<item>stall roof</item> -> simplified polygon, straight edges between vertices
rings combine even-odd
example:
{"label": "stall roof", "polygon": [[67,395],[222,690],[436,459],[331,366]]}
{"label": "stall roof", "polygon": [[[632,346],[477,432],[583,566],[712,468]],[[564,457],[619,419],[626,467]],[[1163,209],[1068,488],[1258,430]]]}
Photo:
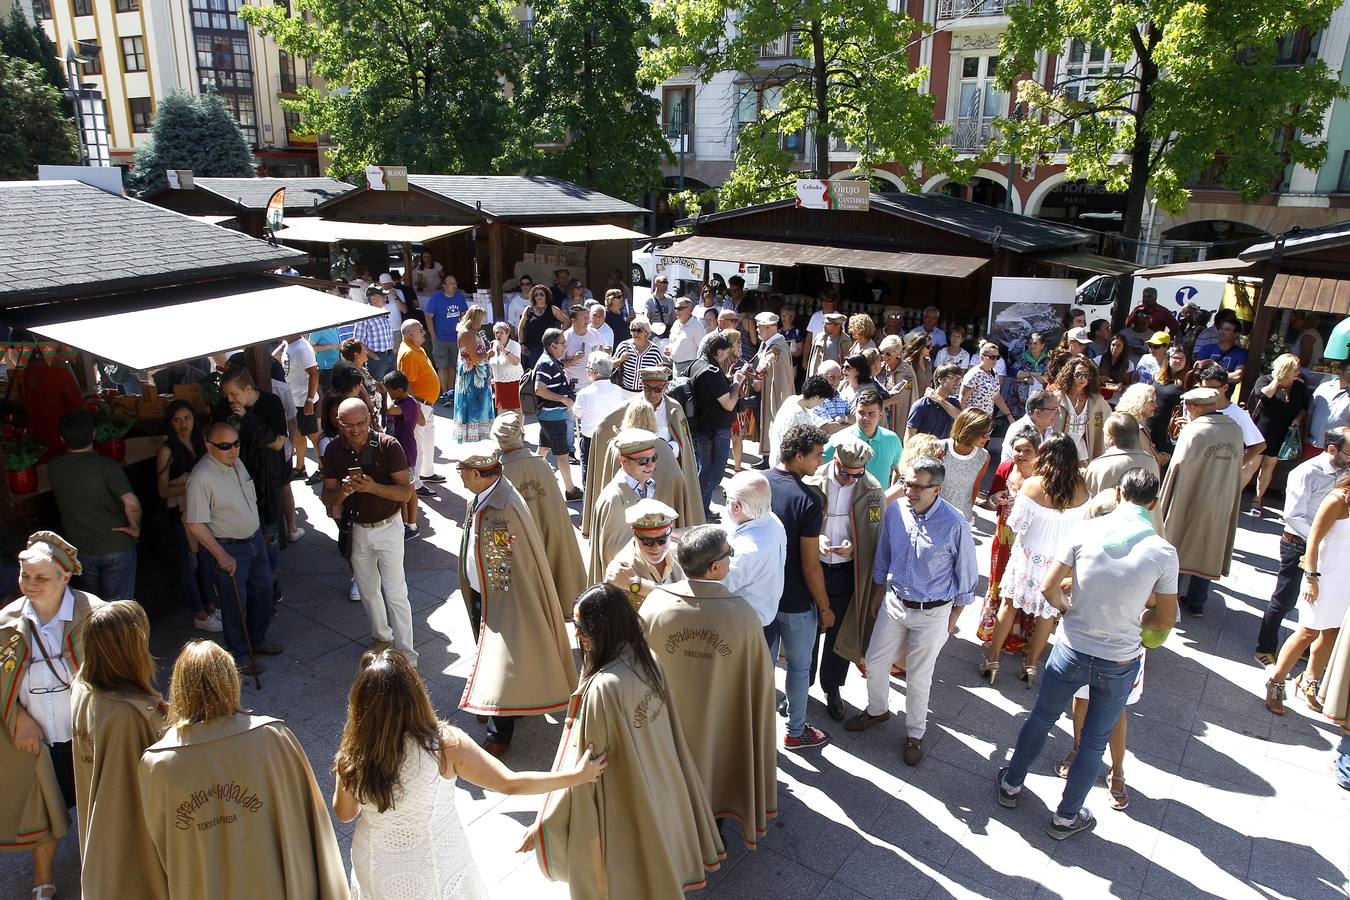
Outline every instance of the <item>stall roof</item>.
{"label": "stall roof", "polygon": [[250,273],[274,268],[306,258],[298,250],[269,244],[235,231],[214,226],[139,200],[116,196],[89,185],[71,181],[0,182],[0,244],[6,251],[0,258],[0,308]]}
{"label": "stall roof", "polygon": [[223,225],[223,224],[236,221],[238,217],[230,215],[187,215],[188,218],[211,225]]}
{"label": "stall roof", "polygon": [[267,278],[247,278],[169,289],[156,298],[156,307],[111,312],[109,304],[89,304],[101,314],[71,320],[29,325],[31,332],[135,369],[150,369],[227,350],[348,323],[384,314],[382,310],[297,285],[279,285]]}
{"label": "stall roof", "polygon": [[[264,177],[250,178],[204,177],[193,176],[193,190],[203,190],[217,195],[231,203],[251,210],[263,210],[277,189],[285,187],[284,209],[290,211],[310,210],[319,204],[354,190],[353,185],[325,177]],[[176,189],[165,187],[150,193],[147,200]]]}
{"label": "stall roof", "polygon": [[507,220],[518,219],[537,219],[544,216],[575,217],[610,215],[647,215],[647,209],[561,179],[538,176],[429,175],[409,174],[409,185],[460,205],[472,213],[481,202],[483,213],[490,218]]}
{"label": "stall roof", "polygon": [[1245,273],[1253,268],[1253,263],[1236,258],[1186,262],[1141,268],[1134,273],[1136,277],[1147,278],[1178,275],[1211,274],[1221,274],[1236,275]]}
{"label": "stall roof", "polygon": [[987,263],[985,258],[922,253],[861,250],[815,245],[774,242],[695,235],[656,253],[662,256],[749,262],[772,265],[810,265],[833,266],[954,278],[966,277]]}
{"label": "stall roof", "polygon": [[1111,275],[1126,275],[1137,272],[1137,264],[1124,260],[1081,251],[1051,251],[1036,254],[1033,258],[1045,262],[1064,266],[1068,268],[1100,274]]}
{"label": "stall roof", "polygon": [[1308,277],[1295,275],[1277,274],[1265,301],[1267,307],[1279,309],[1289,309],[1343,316],[1350,315],[1350,280],[1333,278]]}
{"label": "stall roof", "polygon": [[[1315,250],[1336,248],[1350,244],[1350,222],[1343,222],[1312,229],[1295,229],[1285,233],[1284,253],[1289,254],[1301,254]],[[1246,248],[1239,255],[1242,260],[1251,261],[1268,259],[1274,252],[1275,238]]]}
{"label": "stall roof", "polygon": [[277,239],[283,241],[333,243],[341,241],[360,241],[422,243],[468,230],[473,226],[463,225],[406,225],[343,221],[313,217],[289,220],[283,229],[274,234]]}
{"label": "stall roof", "polygon": [[640,232],[613,225],[603,224],[590,224],[588,225],[518,226],[521,230],[537,236],[563,244],[610,240],[647,240],[648,236]]}

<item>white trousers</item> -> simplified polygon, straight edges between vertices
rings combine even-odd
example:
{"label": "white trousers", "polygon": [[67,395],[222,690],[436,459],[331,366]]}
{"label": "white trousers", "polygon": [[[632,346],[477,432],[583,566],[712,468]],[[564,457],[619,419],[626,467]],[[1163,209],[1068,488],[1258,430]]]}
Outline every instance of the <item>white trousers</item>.
{"label": "white trousers", "polygon": [[867,671],[868,715],[880,715],[889,709],[890,670],[901,654],[905,653],[906,688],[905,695],[906,728],[909,738],[922,738],[925,733],[931,682],[938,654],[949,638],[949,618],[953,608],[950,603],[928,610],[909,609],[889,589],[882,604],[865,657]]}
{"label": "white trousers", "polygon": [[418,401],[425,423],[416,427],[414,436],[417,450],[417,460],[413,478],[416,487],[421,486],[421,479],[434,474],[435,434],[435,419],[433,406]]}
{"label": "white trousers", "polygon": [[418,656],[413,645],[412,617],[404,573],[404,538],[401,517],[395,514],[384,524],[371,528],[354,526],[350,561],[370,623],[372,636],[375,640],[392,642],[415,668]]}

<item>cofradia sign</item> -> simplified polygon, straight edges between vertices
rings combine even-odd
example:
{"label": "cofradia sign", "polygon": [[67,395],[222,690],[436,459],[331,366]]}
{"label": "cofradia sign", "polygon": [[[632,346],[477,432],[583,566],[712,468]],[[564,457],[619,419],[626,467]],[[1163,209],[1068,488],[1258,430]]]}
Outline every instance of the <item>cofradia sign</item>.
{"label": "cofradia sign", "polygon": [[847,180],[837,181],[811,179],[797,179],[796,184],[796,208],[856,211],[869,211],[870,184],[866,181]]}

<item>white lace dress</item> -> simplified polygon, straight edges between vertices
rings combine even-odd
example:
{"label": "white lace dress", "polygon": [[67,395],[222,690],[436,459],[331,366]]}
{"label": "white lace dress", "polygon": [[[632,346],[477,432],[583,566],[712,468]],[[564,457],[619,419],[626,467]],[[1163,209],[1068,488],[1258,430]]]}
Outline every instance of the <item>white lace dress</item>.
{"label": "white lace dress", "polygon": [[372,805],[362,804],[351,844],[351,888],[353,900],[488,900],[488,893],[472,857],[466,834],[455,807],[455,777],[441,777],[436,756],[410,745],[402,767],[395,805],[381,814]]}
{"label": "white lace dress", "polygon": [[1000,593],[1018,609],[1038,617],[1055,618],[1060,614],[1045,598],[1040,589],[1044,577],[1062,548],[1077,526],[1087,518],[1087,504],[1063,510],[1057,510],[1041,505],[1024,494],[1018,494],[1006,524],[1016,536],[1008,567],[1000,587]]}

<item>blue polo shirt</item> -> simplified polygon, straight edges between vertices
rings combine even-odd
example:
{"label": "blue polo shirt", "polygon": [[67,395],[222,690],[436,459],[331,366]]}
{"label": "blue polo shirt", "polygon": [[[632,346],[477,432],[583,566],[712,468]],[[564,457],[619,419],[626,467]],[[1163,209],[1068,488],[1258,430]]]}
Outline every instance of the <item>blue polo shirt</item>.
{"label": "blue polo shirt", "polygon": [[1237,369],[1246,365],[1248,358],[1248,351],[1235,343],[1233,347],[1225,351],[1217,343],[1196,353],[1196,360],[1215,360],[1230,374]]}
{"label": "blue polo shirt", "polygon": [[457,325],[462,315],[468,310],[469,304],[464,294],[458,290],[453,296],[449,296],[439,289],[429,298],[425,311],[426,315],[432,319],[434,336],[439,341],[455,342],[457,338]]}
{"label": "blue polo shirt", "polygon": [[869,439],[863,432],[860,426],[856,424],[834,433],[824,450],[824,458],[827,462],[834,458],[837,440],[845,436],[853,436],[867,444],[873,449],[873,455],[866,465],[866,471],[874,477],[884,489],[891,485],[891,473],[898,464],[902,453],[902,440],[896,433],[882,426],[878,426],[874,435]]}
{"label": "blue polo shirt", "polygon": [[[942,407],[927,397],[923,397],[912,406],[906,425],[915,428],[916,432],[932,435],[940,439],[949,438],[954,420]],[[959,399],[952,397],[947,399],[955,408],[960,409]]]}

